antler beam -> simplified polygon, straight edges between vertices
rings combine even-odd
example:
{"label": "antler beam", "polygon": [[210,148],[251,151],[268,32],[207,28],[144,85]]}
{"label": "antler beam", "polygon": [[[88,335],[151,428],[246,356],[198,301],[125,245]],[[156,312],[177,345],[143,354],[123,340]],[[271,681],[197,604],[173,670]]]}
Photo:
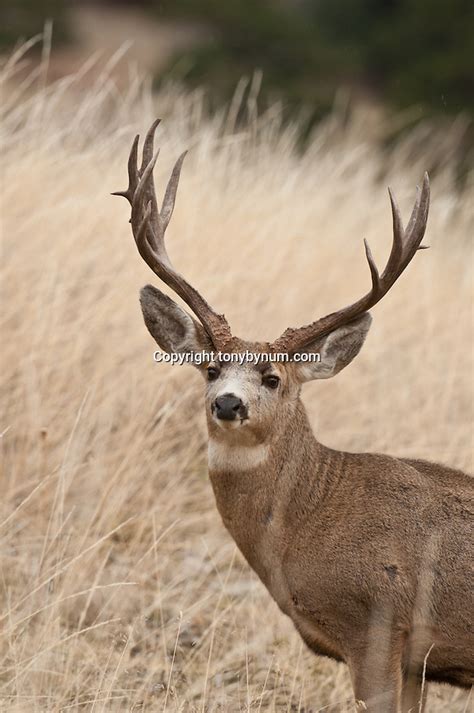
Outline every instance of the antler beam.
{"label": "antler beam", "polygon": [[288,328],[271,346],[273,352],[294,352],[305,347],[336,329],[354,320],[375,305],[384,297],[413,258],[417,250],[426,248],[420,244],[424,235],[428,218],[430,191],[428,174],[425,173],[421,191],[417,190],[417,198],[406,229],[404,231],[401,215],[393,193],[389,188],[393,222],[393,242],[389,258],[382,275],[380,275],[371,253],[368,243],[364,240],[365,250],[372,280],[372,288],[367,294],[354,303],[336,312],[330,314],[308,325],[298,328]]}

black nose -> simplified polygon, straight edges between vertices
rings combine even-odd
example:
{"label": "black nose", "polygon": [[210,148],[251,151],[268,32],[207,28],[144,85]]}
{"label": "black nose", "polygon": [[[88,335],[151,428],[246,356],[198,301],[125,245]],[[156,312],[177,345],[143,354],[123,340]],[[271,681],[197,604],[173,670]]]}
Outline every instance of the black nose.
{"label": "black nose", "polygon": [[215,414],[218,419],[232,421],[239,415],[243,416],[244,406],[242,400],[233,394],[229,393],[220,396],[215,399],[214,404]]}

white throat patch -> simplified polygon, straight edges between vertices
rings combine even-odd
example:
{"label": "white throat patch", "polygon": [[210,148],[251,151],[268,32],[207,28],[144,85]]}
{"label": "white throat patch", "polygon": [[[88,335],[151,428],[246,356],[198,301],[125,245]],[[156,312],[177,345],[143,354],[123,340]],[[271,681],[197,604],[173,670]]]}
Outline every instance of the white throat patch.
{"label": "white throat patch", "polygon": [[269,453],[269,446],[264,444],[253,446],[233,445],[229,445],[210,439],[208,446],[208,460],[209,470],[216,471],[222,470],[231,471],[243,471],[250,470],[259,466],[267,460]]}

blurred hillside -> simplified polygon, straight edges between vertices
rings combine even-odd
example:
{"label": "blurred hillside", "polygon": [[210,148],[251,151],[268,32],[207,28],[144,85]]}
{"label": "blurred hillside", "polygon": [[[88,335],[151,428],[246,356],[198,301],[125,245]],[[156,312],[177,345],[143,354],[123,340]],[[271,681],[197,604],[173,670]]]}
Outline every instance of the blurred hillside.
{"label": "blurred hillside", "polygon": [[[2,3],[0,10],[0,48],[5,49],[41,31],[46,20],[54,19],[54,46],[82,41],[85,36],[83,19],[88,7],[104,8],[113,27],[114,15],[137,45],[164,47],[166,62],[156,60],[155,75],[158,81],[170,75],[192,85],[206,86],[216,102],[231,97],[240,78],[262,69],[261,100],[282,98],[288,111],[305,107],[313,118],[323,115],[332,105],[337,88],[349,87],[356,96],[361,94],[401,107],[415,107],[417,116],[474,112],[474,76],[471,71],[471,55],[474,48],[474,5],[468,0],[342,0],[336,3],[329,0],[190,0],[117,0],[113,2],[75,2],[71,0],[16,0]],[[107,46],[107,34],[98,23],[97,29]],[[96,26],[93,18],[89,18],[91,33]],[[157,40],[152,37],[154,19]],[[160,24],[165,32],[157,31]],[[196,32],[189,31],[194,24]]]}
{"label": "blurred hillside", "polygon": [[290,106],[305,106],[318,115],[332,105],[334,95],[340,85],[400,107],[417,106],[419,116],[474,111],[474,82],[470,59],[474,43],[474,5],[468,0],[381,0],[306,0],[281,2],[245,0],[165,0],[161,3],[145,0],[143,4],[151,10],[189,18],[206,19],[215,32],[212,40],[178,58],[177,68],[187,80],[197,84],[210,80],[216,91],[229,95],[238,79],[258,68],[263,70],[263,92],[280,93]]}
{"label": "blurred hillside", "polygon": [[[348,116],[355,111],[365,113],[367,131],[383,145],[394,146],[399,136],[422,122],[425,132],[443,143],[443,136],[449,134],[450,155],[443,158],[456,164],[458,178],[464,180],[474,162],[474,74],[470,73],[470,51],[474,44],[474,7],[466,0],[338,0],[225,0],[17,0],[13,3],[0,0],[0,54],[7,56],[24,41],[52,27],[52,44],[47,30],[45,43],[37,42],[16,71],[14,83],[25,79],[36,60],[34,53],[46,48],[44,81],[52,82],[64,76],[81,73],[80,87],[86,88],[100,76],[105,59],[110,76],[120,90],[127,86],[131,75],[151,77],[156,91],[172,83],[205,93],[204,111],[213,113],[228,105],[234,121],[246,122],[248,109],[257,114],[277,108],[284,122],[297,120],[299,140],[306,143],[314,127],[336,107]],[[452,139],[453,118],[458,139],[456,145]],[[432,161],[429,169],[436,170],[438,161]]]}
{"label": "blurred hillside", "polygon": [[123,0],[112,2],[80,2],[72,0],[2,0],[0,7],[0,49],[5,50],[41,31],[47,19],[54,20],[54,47],[82,46],[92,39],[96,47],[107,47],[110,34],[134,41],[136,52],[159,82],[172,76],[193,86],[205,86],[214,105],[231,98],[241,77],[251,77],[256,70],[263,71],[259,97],[263,104],[282,98],[287,114],[304,109],[311,124],[329,110],[339,88],[344,87],[353,95],[401,108],[411,107],[414,120],[434,115],[474,113],[474,80],[470,59],[474,42],[474,5],[468,0],[359,0],[224,0]]}

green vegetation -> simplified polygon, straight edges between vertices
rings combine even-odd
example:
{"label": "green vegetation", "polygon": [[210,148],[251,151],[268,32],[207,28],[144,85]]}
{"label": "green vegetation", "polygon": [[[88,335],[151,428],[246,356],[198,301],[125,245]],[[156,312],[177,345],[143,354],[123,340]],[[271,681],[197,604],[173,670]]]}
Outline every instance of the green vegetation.
{"label": "green vegetation", "polygon": [[[120,0],[121,5],[138,5],[158,18],[180,18],[206,27],[201,44],[176,55],[165,70],[157,78],[157,83],[171,75],[193,86],[207,86],[211,100],[216,104],[229,99],[241,77],[251,77],[256,70],[262,70],[263,81],[259,97],[261,105],[281,97],[287,114],[304,108],[311,123],[327,111],[332,104],[337,87],[346,86],[357,92],[368,93],[397,107],[417,106],[419,117],[438,114],[474,113],[474,79],[471,56],[474,45],[474,4],[469,0],[336,0],[176,0]],[[68,22],[69,0],[0,0],[0,49],[42,31],[46,19],[54,18],[54,44],[72,38]],[[108,0],[110,8],[120,2]]]}
{"label": "green vegetation", "polygon": [[474,75],[472,71],[472,55],[474,44],[474,6],[471,0],[372,0],[339,0],[335,2],[322,0],[318,3],[307,2],[308,11],[328,41],[334,44],[336,58],[342,71],[348,71],[352,65],[360,77],[373,84],[382,96],[401,106],[420,104],[426,112],[453,113],[463,110],[474,111]]}
{"label": "green vegetation", "polygon": [[264,81],[262,96],[278,93],[285,98],[288,106],[312,106],[314,112],[322,111],[331,103],[335,90],[341,83],[375,93],[379,97],[401,107],[416,105],[420,107],[420,115],[454,113],[464,110],[474,113],[474,79],[471,56],[474,45],[474,7],[469,0],[321,0],[303,0],[299,2],[277,2],[266,0],[169,0],[157,2],[143,0],[144,4],[169,16],[180,16],[205,22],[211,28],[213,36],[200,47],[180,56],[173,69],[191,84],[209,84],[215,96],[228,98],[241,75],[250,75],[255,68],[263,70]]}
{"label": "green vegetation", "polygon": [[259,98],[262,104],[282,97],[287,114],[305,107],[312,122],[327,111],[333,103],[334,84],[330,76],[332,54],[307,14],[299,8],[268,0],[182,0],[174,1],[170,0],[159,4],[161,12],[169,16],[198,20],[210,28],[210,36],[202,45],[176,57],[162,76],[167,76],[170,72],[193,86],[206,85],[210,88],[210,95],[216,102],[229,100],[242,76],[250,79],[256,70],[262,71],[263,80]]}

